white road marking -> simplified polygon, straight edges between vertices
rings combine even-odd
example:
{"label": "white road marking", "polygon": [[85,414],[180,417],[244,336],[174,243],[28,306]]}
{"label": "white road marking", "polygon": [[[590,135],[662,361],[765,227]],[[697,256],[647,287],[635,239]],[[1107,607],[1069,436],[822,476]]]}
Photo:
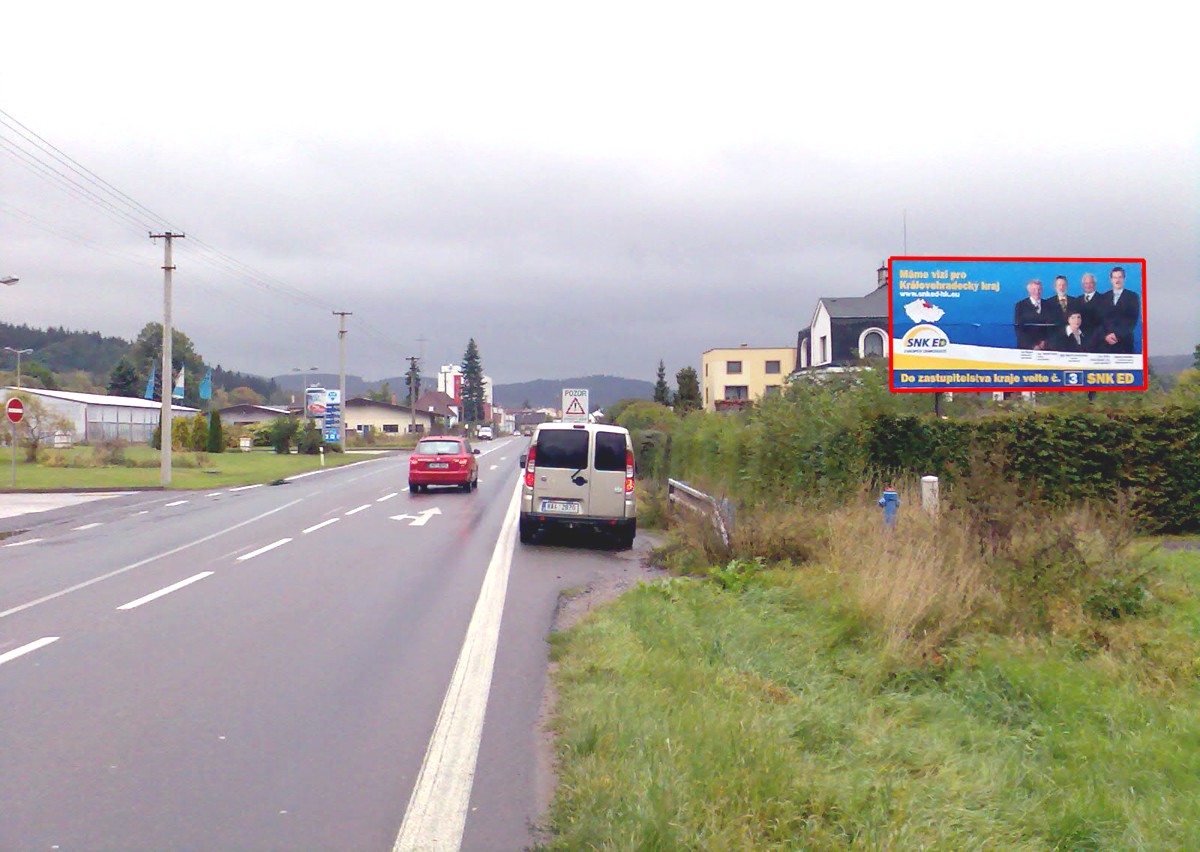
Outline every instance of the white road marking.
{"label": "white road marking", "polygon": [[141,515],[148,514],[150,510],[142,510],[135,513],[135,516]]}
{"label": "white road marking", "polygon": [[498,467],[498,465],[491,465],[489,469],[489,471],[493,471],[497,469]]}
{"label": "white road marking", "polygon": [[33,607],[50,601],[143,566],[178,553],[226,534],[296,505],[305,498],[298,499],[256,516],[172,549],[67,588],[54,593],[0,612],[1,619]]}
{"label": "white road marking", "polygon": [[473,781],[490,687],[515,539],[515,530],[519,514],[520,487],[514,492],[473,613],[460,654],[402,824],[392,852],[415,852],[419,850],[458,850],[461,844]]}
{"label": "white road marking", "polygon": [[262,487],[264,483],[255,484],[233,488],[230,489],[231,492],[237,492]]}
{"label": "white road marking", "polygon": [[5,663],[57,641],[61,637],[45,637],[0,655],[0,665]]}
{"label": "white road marking", "polygon": [[392,492],[377,499],[376,502],[383,502],[392,498],[398,496],[398,492]]}
{"label": "white road marking", "polygon": [[346,512],[345,513],[346,516],[354,515],[355,514],[371,507],[370,504],[364,504]]}
{"label": "white road marking", "polygon": [[213,498],[221,496],[221,492],[214,492],[207,495],[208,497]]}
{"label": "white road marking", "polygon": [[441,510],[436,507],[432,507],[415,515],[407,514],[403,514],[389,517],[393,520],[411,520],[410,526],[422,526],[426,525],[432,516],[442,514]]}
{"label": "white road marking", "polygon": [[307,534],[315,531],[339,521],[341,519],[335,517],[322,522],[302,530],[302,534]]}
{"label": "white road marking", "polygon": [[18,547],[43,541],[45,539],[39,538],[34,538],[8,544],[3,546],[7,548]]}
{"label": "white road marking", "polygon": [[336,468],[324,468],[298,474],[285,478],[285,481],[291,481],[327,472]]}
{"label": "white road marking", "polygon": [[116,608],[119,610],[131,610],[189,585],[214,574],[212,571],[198,573],[198,574],[125,604]]}
{"label": "white road marking", "polygon": [[165,507],[172,507],[185,504],[189,502],[188,500],[179,500],[171,502],[165,504]]}
{"label": "white road marking", "polygon": [[292,538],[284,538],[264,547],[238,557],[236,561],[245,561],[256,557],[262,554],[270,551],[292,541]]}
{"label": "white road marking", "polygon": [[100,526],[103,524],[100,522],[94,522],[85,524],[78,527],[72,528],[72,531],[82,531],[92,529]]}

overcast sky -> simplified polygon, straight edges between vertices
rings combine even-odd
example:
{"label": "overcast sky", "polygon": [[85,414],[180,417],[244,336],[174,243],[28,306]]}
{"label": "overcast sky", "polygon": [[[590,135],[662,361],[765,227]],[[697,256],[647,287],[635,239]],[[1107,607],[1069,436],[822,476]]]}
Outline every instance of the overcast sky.
{"label": "overcast sky", "polygon": [[189,234],[176,248],[175,321],[209,362],[266,375],[338,364],[335,310],[350,310],[347,369],[370,379],[403,373],[405,356],[424,350],[426,373],[461,358],[469,337],[478,341],[486,370],[498,383],[599,373],[651,379],[661,357],[672,374],[711,347],[793,345],[821,296],[863,295],[874,287],[876,266],[891,254],[1147,258],[1150,354],[1186,354],[1199,342],[1200,124],[1194,34],[1166,4],[1027,4],[842,4],[836,11],[781,11],[787,4],[559,3],[534,4],[24,3],[6,9],[0,69],[0,108],[159,217],[133,223],[62,188],[12,151],[17,135],[0,130],[0,274],[22,278],[0,293],[0,319],[36,326],[59,325],[130,337],[162,315],[161,250],[145,234],[168,223]]}

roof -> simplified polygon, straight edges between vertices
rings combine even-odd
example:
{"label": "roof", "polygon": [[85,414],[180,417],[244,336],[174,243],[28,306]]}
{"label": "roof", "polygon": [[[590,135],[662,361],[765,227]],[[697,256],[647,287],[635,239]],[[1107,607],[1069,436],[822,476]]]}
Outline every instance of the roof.
{"label": "roof", "polygon": [[255,411],[262,411],[282,415],[286,415],[290,413],[291,409],[285,406],[271,406],[256,404],[243,403],[229,406],[219,409],[219,413],[223,414],[227,412],[252,410]]}
{"label": "roof", "polygon": [[453,408],[455,404],[453,398],[441,391],[428,391],[420,396],[417,401],[417,409],[444,417],[457,417]]}
{"label": "roof", "polygon": [[[411,414],[412,410],[409,406],[404,405],[374,400],[364,397],[355,397],[346,401],[346,408],[374,407],[392,410]],[[417,413],[427,413],[418,408]]]}
{"label": "roof", "polygon": [[825,307],[831,318],[884,318],[888,316],[888,291],[887,287],[877,288],[866,296],[858,297],[824,298],[819,300]]}
{"label": "roof", "polygon": [[788,345],[780,346],[754,346],[721,347],[711,348],[703,351],[701,355],[715,352],[735,352],[758,351],[772,351],[793,349],[795,347]]}
{"label": "roof", "polygon": [[[89,405],[117,406],[129,408],[158,409],[162,407],[161,402],[137,397],[127,397],[97,394],[42,389],[25,387],[19,388],[7,387],[5,390],[31,394],[48,398]],[[177,402],[172,402],[172,409],[180,411],[196,412],[198,409],[183,405]]]}

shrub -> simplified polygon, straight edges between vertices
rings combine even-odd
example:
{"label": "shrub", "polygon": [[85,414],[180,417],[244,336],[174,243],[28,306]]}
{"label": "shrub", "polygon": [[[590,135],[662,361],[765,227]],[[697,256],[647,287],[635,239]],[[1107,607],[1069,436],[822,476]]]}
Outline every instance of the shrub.
{"label": "shrub", "polygon": [[210,416],[207,426],[207,430],[205,444],[203,448],[206,452],[213,453],[219,453],[223,452],[226,446],[224,437],[222,424],[220,415],[218,411],[213,411]]}
{"label": "shrub", "polygon": [[270,422],[267,432],[269,443],[278,454],[287,454],[290,450],[291,441],[299,429],[300,424],[295,417],[282,416]]}

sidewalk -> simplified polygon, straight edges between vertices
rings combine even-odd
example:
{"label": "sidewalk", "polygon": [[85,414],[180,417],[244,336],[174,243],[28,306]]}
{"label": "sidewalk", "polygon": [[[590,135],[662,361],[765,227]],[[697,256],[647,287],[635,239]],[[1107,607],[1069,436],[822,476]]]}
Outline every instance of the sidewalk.
{"label": "sidewalk", "polygon": [[96,500],[113,498],[121,496],[121,492],[109,493],[31,493],[27,494],[13,493],[0,494],[0,519],[15,517],[27,514],[57,510]]}

